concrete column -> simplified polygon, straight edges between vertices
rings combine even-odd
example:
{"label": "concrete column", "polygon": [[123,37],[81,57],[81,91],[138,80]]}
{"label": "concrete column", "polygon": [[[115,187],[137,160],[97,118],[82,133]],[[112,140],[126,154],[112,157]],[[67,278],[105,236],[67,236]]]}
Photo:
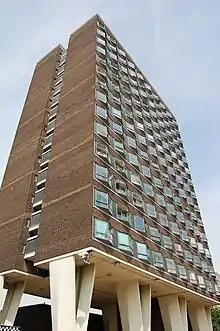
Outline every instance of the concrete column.
{"label": "concrete column", "polygon": [[141,303],[142,315],[143,321],[144,331],[151,331],[151,286],[149,285],[144,286],[140,287],[140,293]]}
{"label": "concrete column", "polygon": [[210,330],[210,326],[208,322],[206,311],[204,306],[202,305],[189,304],[188,306],[188,310],[191,323],[193,331],[208,331]]}
{"label": "concrete column", "polygon": [[25,282],[17,282],[9,286],[2,310],[0,324],[9,326],[13,326],[17,313],[20,303],[24,290],[25,286]]}
{"label": "concrete column", "polygon": [[210,307],[205,307],[206,314],[207,318],[207,320],[209,327],[208,331],[213,331],[213,328],[211,315],[211,311]]}
{"label": "concrete column", "polygon": [[[87,331],[88,322],[89,318],[89,313],[91,305],[92,296],[93,292],[95,276],[95,266],[96,265],[92,264],[81,268],[80,275],[80,287],[78,305],[76,317],[76,330],[79,331]],[[64,327],[61,331],[66,330]],[[74,330],[75,331],[73,328],[72,331]]]}
{"label": "concrete column", "polygon": [[68,257],[57,260],[50,262],[49,266],[50,272],[50,287],[51,301],[52,317],[52,321],[53,331],[75,331],[76,323],[75,324],[76,312],[76,306],[75,273],[75,257],[73,256]]}
{"label": "concrete column", "polygon": [[187,303],[185,298],[183,297],[179,297],[179,303],[180,311],[182,319],[183,329],[184,331],[188,331],[188,327],[187,310]]}
{"label": "concrete column", "polygon": [[4,276],[0,276],[0,310],[1,308],[3,299],[3,295],[4,283]]}
{"label": "concrete column", "polygon": [[143,321],[142,316],[142,312],[139,287],[138,281],[134,280],[132,281],[118,284],[117,287],[117,294],[118,300],[121,319],[123,331],[144,331]]}
{"label": "concrete column", "polygon": [[165,331],[185,331],[182,320],[182,315],[180,309],[178,296],[174,295],[170,296],[159,297],[158,299],[162,317]]}
{"label": "concrete column", "polygon": [[117,303],[115,302],[113,302],[103,307],[103,315],[104,325],[105,331],[118,331],[118,318],[117,320],[118,315],[117,308]]}

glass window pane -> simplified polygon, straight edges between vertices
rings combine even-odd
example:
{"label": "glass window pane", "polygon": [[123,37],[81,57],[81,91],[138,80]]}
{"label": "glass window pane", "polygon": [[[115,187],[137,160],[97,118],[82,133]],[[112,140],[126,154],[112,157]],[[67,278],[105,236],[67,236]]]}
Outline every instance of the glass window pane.
{"label": "glass window pane", "polygon": [[105,137],[107,137],[108,133],[107,128],[106,126],[97,122],[96,123],[96,133],[97,133]]}
{"label": "glass window pane", "polygon": [[96,178],[102,180],[107,181],[108,179],[108,169],[104,167],[97,164],[95,165],[96,177]]}
{"label": "glass window pane", "polygon": [[137,243],[137,250],[138,258],[140,259],[147,260],[148,258],[147,252],[147,248],[146,244],[137,242],[136,245]]}
{"label": "glass window pane", "polygon": [[144,218],[142,216],[134,215],[134,225],[136,230],[140,231],[145,232],[145,225]]}
{"label": "glass window pane", "polygon": [[104,118],[105,120],[107,117],[107,110],[99,106],[96,106],[96,114],[100,117]]}
{"label": "glass window pane", "polygon": [[107,193],[96,190],[95,191],[95,205],[99,207],[108,208],[108,195]]}

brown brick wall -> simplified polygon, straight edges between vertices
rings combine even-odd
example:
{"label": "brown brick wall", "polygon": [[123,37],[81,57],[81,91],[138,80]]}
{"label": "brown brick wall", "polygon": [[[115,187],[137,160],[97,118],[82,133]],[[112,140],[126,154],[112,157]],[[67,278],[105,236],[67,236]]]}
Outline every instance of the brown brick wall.
{"label": "brown brick wall", "polygon": [[86,24],[70,36],[63,85],[58,108],[56,125],[53,138],[51,158],[48,173],[45,191],[45,196],[38,238],[35,260],[37,262],[74,251],[81,248],[89,246],[92,237],[91,232],[92,201],[93,189],[92,191],[93,153],[93,127],[95,107],[95,49],[96,21],[92,20]]}
{"label": "brown brick wall", "polygon": [[[0,203],[1,207],[0,222],[0,272],[11,269],[15,267],[22,268],[23,264],[21,257],[22,248],[26,241],[27,233],[26,223],[25,218],[31,213],[31,197],[34,192],[35,186],[34,182],[35,172],[38,167],[37,159],[41,150],[42,134],[44,129],[44,125],[46,120],[46,114],[51,91],[51,86],[55,74],[56,64],[60,48],[58,47],[51,52],[46,60],[36,66],[25,103],[12,147],[0,192]],[[17,265],[18,259],[22,265]]]}

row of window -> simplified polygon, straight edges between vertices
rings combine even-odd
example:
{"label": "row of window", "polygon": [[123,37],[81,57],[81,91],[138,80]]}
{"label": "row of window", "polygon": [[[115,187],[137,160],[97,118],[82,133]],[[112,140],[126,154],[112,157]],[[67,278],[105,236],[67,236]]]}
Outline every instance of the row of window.
{"label": "row of window", "polygon": [[[108,211],[113,217],[122,222],[126,225],[136,230],[141,232],[146,235],[155,242],[159,245],[161,245],[167,249],[175,252],[175,254],[181,257],[184,257],[187,262],[192,263],[196,262],[196,267],[202,267],[202,260],[198,255],[198,252],[204,257],[211,259],[211,255],[209,249],[202,243],[196,240],[192,235],[188,235],[187,231],[179,228],[177,222],[169,222],[165,214],[160,213],[156,219],[155,223],[156,225],[158,221],[162,226],[162,227],[166,227],[172,234],[176,236],[184,242],[186,247],[193,248],[195,249],[195,254],[192,254],[190,250],[183,249],[180,243],[174,243],[171,238],[167,235],[162,234],[157,226],[149,226],[147,223],[147,219],[142,215],[134,214],[129,211],[125,206],[120,205],[116,203],[111,199],[109,197],[108,193],[95,189],[95,198],[94,202],[96,207],[103,208]],[[149,212],[153,206],[147,202],[144,207],[145,212],[148,216],[152,217]],[[199,257],[197,258],[195,256]]]}
{"label": "row of window", "polygon": [[[113,156],[107,146],[100,143],[96,143],[96,149],[95,151],[97,155],[102,157],[104,162],[108,162],[112,167],[115,170],[121,175],[126,178],[126,182],[124,184],[124,191],[126,191],[126,183],[129,179],[141,193],[145,193],[150,199],[156,200],[158,205],[162,207],[166,207],[168,212],[172,215],[178,216],[180,222],[185,223],[185,219],[188,219],[187,226],[192,228],[191,219],[195,224],[203,227],[203,225],[199,211],[194,202],[194,200],[190,199],[184,194],[182,189],[178,189],[172,185],[174,183],[166,181],[162,182],[157,173],[145,165],[139,163],[137,156],[135,154],[127,153],[126,156],[128,162],[136,167],[130,172],[126,167],[126,162]],[[100,180],[108,180],[108,169],[100,169]],[[114,145],[114,152],[117,151],[117,146]],[[190,208],[186,209],[188,205]],[[138,165],[138,171],[137,168],[137,163]]]}
{"label": "row of window", "polygon": [[[97,109],[97,115],[105,120],[110,119],[107,113],[111,114],[117,124],[121,126],[122,125],[124,129],[126,129],[132,137],[138,135],[143,136],[143,144],[146,143],[146,138],[152,147],[157,148],[160,153],[168,154],[167,158],[171,161],[173,158],[177,163],[179,158],[181,166],[187,166],[185,154],[183,150],[181,150],[176,139],[176,145],[171,141],[175,140],[169,134],[167,137],[165,130],[163,132],[158,125],[158,130],[153,130],[157,126],[156,122],[149,120],[149,118],[144,115],[141,121],[139,116],[143,116],[136,109],[135,115],[130,111],[124,107],[116,106],[110,106],[110,104],[105,104],[103,101],[102,92],[97,91],[96,95],[98,100],[105,105]],[[118,129],[118,133],[122,135],[123,130]],[[111,112],[108,112],[110,108]]]}
{"label": "row of window", "polygon": [[[193,190],[193,186],[188,167],[186,167],[186,161],[182,161],[183,157],[174,152],[170,149],[168,144],[161,141],[161,144],[158,144],[158,141],[154,142],[150,135],[143,131],[142,134],[136,132],[133,125],[132,131],[125,120],[119,122],[116,118],[113,120],[108,117],[108,122],[106,122],[107,112],[104,108],[97,106],[96,113],[99,117],[101,119],[101,123],[97,122],[96,127],[97,125],[96,132],[102,136],[110,139],[109,132],[113,131],[120,139],[116,139],[119,151],[122,152],[125,146],[127,146],[131,149],[136,151],[141,156],[146,160],[152,161],[156,160],[157,164],[157,169],[162,169],[167,172],[171,177],[175,176],[176,181],[178,182],[180,186],[188,190],[188,191]],[[112,108],[113,115],[118,109]],[[194,191],[193,193],[194,197],[195,195]]]}
{"label": "row of window", "polygon": [[[184,213],[176,210],[174,204],[170,203],[165,200],[165,197],[172,197],[172,192],[170,188],[166,186],[163,189],[164,195],[155,192],[154,187],[140,179],[140,176],[135,173],[135,172],[127,170],[126,176],[135,187],[138,186],[138,189],[150,198],[154,200],[159,206],[163,207],[163,211],[175,216],[175,220],[182,224],[188,229],[192,231],[194,230],[194,224],[189,218],[185,217]],[[127,182],[120,180],[116,179],[113,174],[109,171],[107,167],[102,166],[98,164],[95,164],[95,177],[100,180],[105,182],[116,192],[124,197],[134,204],[134,200],[133,197],[135,197],[135,203],[136,207],[140,207],[143,209],[147,209],[148,215],[152,217],[157,218],[157,212],[156,207],[152,205],[155,208],[145,208],[143,200],[139,195],[139,200],[136,193],[128,188]],[[176,223],[177,227],[176,232],[179,234],[180,231]],[[207,242],[206,237],[203,237],[203,240]],[[167,219],[166,226],[168,226],[168,217]]]}
{"label": "row of window", "polygon": [[59,99],[61,90],[62,82],[62,76],[64,72],[64,66],[66,59],[66,51],[60,56],[59,66],[57,70],[56,75],[52,98],[50,107],[50,111],[47,126],[45,129],[45,137],[41,156],[39,158],[40,165],[40,169],[37,177],[36,178],[36,188],[35,195],[32,201],[33,203],[33,212],[31,218],[29,222],[29,233],[30,237],[28,238],[27,243],[25,249],[25,254],[30,254],[34,253],[36,246],[37,237],[39,224],[41,219],[41,211],[43,199],[44,198],[45,186],[48,168],[48,163],[50,158],[53,133],[56,121],[56,117]]}
{"label": "row of window", "polygon": [[95,238],[100,239],[109,243],[126,253],[130,254],[141,260],[153,264],[157,268],[164,270],[173,275],[176,276],[185,281],[189,281],[192,285],[198,285],[202,289],[206,289],[210,292],[215,292],[215,283],[211,281],[206,279],[201,275],[197,275],[194,271],[186,269],[183,265],[177,265],[173,259],[169,258],[165,258],[160,252],[149,250],[146,244],[138,242],[132,239],[128,234],[123,232],[117,231],[110,227],[108,222],[100,219],[95,219]]}

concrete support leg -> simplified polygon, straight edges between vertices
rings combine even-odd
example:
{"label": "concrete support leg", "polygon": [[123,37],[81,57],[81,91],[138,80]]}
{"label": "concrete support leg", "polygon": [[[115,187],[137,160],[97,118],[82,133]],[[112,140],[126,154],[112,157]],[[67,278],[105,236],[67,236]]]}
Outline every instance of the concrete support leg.
{"label": "concrete support leg", "polygon": [[0,276],[0,310],[3,302],[3,295],[4,281],[4,276]]}
{"label": "concrete support leg", "polygon": [[123,331],[144,331],[143,321],[142,316],[142,312],[140,296],[139,286],[138,282],[135,280],[133,281],[132,281],[120,284],[117,285],[117,294],[122,325],[122,327]]}
{"label": "concrete support leg", "polygon": [[211,316],[207,318],[207,311],[205,307],[201,305],[188,304],[188,310],[191,323],[193,331],[208,331],[212,330],[211,317]]}
{"label": "concrete support leg", "polygon": [[181,310],[180,309],[179,300],[178,296],[174,295],[170,296],[159,297],[158,299],[162,317],[165,331],[183,331],[188,330],[184,328],[184,327]]}
{"label": "concrete support leg", "polygon": [[140,291],[141,305],[143,322],[144,331],[151,331],[151,286],[149,286],[151,285],[141,286]]}
{"label": "concrete support leg", "polygon": [[209,327],[208,331],[213,331],[213,328],[211,315],[211,311],[210,307],[205,307],[206,314],[207,318],[207,320]]}
{"label": "concrete support leg", "polygon": [[184,331],[188,331],[188,326],[187,309],[187,303],[185,298],[183,297],[179,297],[179,303],[180,311],[182,319],[183,329]]}
{"label": "concrete support leg", "polygon": [[107,305],[103,307],[103,316],[105,331],[118,331],[118,323],[117,314],[118,316],[117,307],[117,303],[115,302],[112,303]]}
{"label": "concrete support leg", "polygon": [[75,257],[71,256],[50,262],[49,268],[50,270],[50,289],[51,297],[52,319],[53,331],[75,331],[76,323],[75,324],[76,310],[75,271]]}
{"label": "concrete support leg", "polygon": [[9,326],[13,326],[17,313],[20,303],[24,290],[25,286],[25,282],[19,282],[9,286],[2,310],[0,324]]}
{"label": "concrete support leg", "polygon": [[[90,310],[93,291],[95,276],[95,265],[93,264],[81,268],[80,275],[80,286],[78,304],[76,318],[76,330],[79,331],[87,331],[88,322],[89,318],[89,312]],[[63,327],[62,331],[65,329]]]}

